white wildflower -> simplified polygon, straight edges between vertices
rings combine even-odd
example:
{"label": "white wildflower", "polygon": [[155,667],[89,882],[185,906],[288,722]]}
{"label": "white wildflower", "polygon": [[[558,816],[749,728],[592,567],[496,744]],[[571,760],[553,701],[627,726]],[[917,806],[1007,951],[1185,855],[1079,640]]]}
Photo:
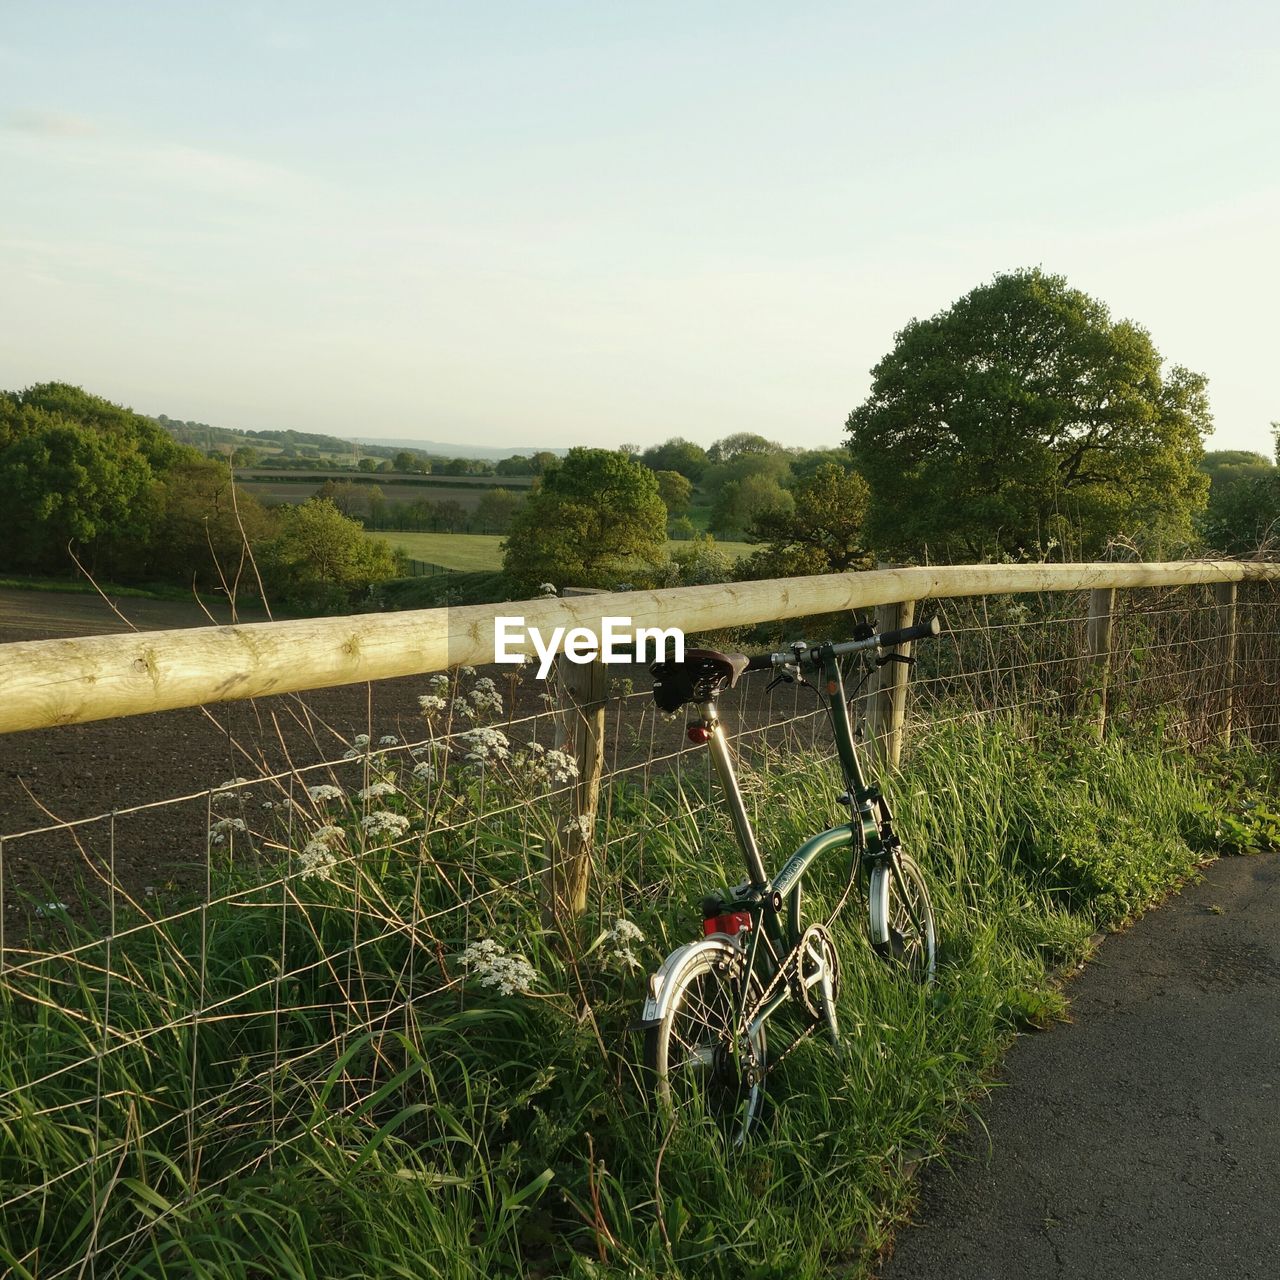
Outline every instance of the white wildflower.
{"label": "white wildflower", "polygon": [[384,747],[399,745],[399,738],[395,735],[384,735],[379,738],[379,746]]}
{"label": "white wildflower", "polygon": [[362,819],[361,825],[366,834],[372,838],[387,837],[394,839],[403,835],[409,829],[410,821],[407,817],[384,810],[378,810]]}
{"label": "white wildflower", "polygon": [[568,753],[555,749],[547,749],[534,741],[518,751],[513,760],[513,767],[520,776],[535,786],[550,786],[567,784],[578,777],[578,766],[576,760]]}
{"label": "white wildflower", "polygon": [[536,980],[537,972],[523,956],[508,954],[505,948],[491,939],[486,939],[469,945],[461,956],[461,964],[476,977],[480,985],[493,988],[501,995],[505,996],[529,989]]}
{"label": "white wildflower", "polygon": [[487,713],[500,716],[504,710],[503,700],[492,680],[485,678],[477,682],[469,695],[470,702],[477,713]]}
{"label": "white wildflower", "polygon": [[436,780],[437,774],[434,765],[429,761],[421,761],[413,767],[412,774],[415,779],[425,782],[432,782]]}
{"label": "white wildflower", "polygon": [[547,582],[540,584],[538,590],[540,594],[547,596],[555,596],[557,593],[557,588],[553,583]]}
{"label": "white wildflower", "polygon": [[247,830],[246,824],[242,818],[221,818],[210,827],[208,834],[213,844],[224,844],[229,833],[243,832]]}
{"label": "white wildflower", "polygon": [[303,878],[313,878],[328,881],[338,864],[338,852],[345,844],[346,834],[342,827],[326,825],[317,828],[299,854],[300,871]]}
{"label": "white wildflower", "polygon": [[357,734],[353,739],[353,746],[358,749],[368,747],[371,737],[367,734]]}
{"label": "white wildflower", "polygon": [[602,934],[599,940],[602,945],[602,957],[606,965],[627,970],[635,970],[642,967],[642,962],[633,949],[633,944],[644,943],[644,934],[632,921],[619,917],[610,928]]}
{"label": "white wildflower", "polygon": [[447,704],[443,697],[435,694],[429,694],[418,697],[418,703],[422,714],[428,718],[444,710]]}
{"label": "white wildflower", "polygon": [[568,820],[562,828],[562,833],[567,834],[577,833],[585,841],[590,841],[593,831],[593,824],[588,815],[584,814]]}
{"label": "white wildflower", "polygon": [[248,783],[248,779],[242,776],[238,776],[218,785],[214,790],[218,792],[230,791]]}
{"label": "white wildflower", "polygon": [[428,684],[434,694],[440,695],[450,687],[451,681],[449,676],[444,673],[438,673],[429,677]]}
{"label": "white wildflower", "polygon": [[384,796],[398,794],[398,788],[392,783],[388,781],[375,781],[369,786],[360,790],[356,793],[358,798],[362,800],[368,800]]}
{"label": "white wildflower", "polygon": [[476,671],[474,667],[466,665],[459,668],[459,675],[465,678],[472,678],[476,676]]}
{"label": "white wildflower", "polygon": [[510,744],[508,738],[499,730],[492,728],[479,728],[461,735],[458,742],[467,752],[466,761],[481,768],[493,763],[504,762],[510,758]]}
{"label": "white wildflower", "polygon": [[312,801],[319,802],[324,802],[343,799],[345,794],[341,787],[330,784],[320,784],[306,788]]}

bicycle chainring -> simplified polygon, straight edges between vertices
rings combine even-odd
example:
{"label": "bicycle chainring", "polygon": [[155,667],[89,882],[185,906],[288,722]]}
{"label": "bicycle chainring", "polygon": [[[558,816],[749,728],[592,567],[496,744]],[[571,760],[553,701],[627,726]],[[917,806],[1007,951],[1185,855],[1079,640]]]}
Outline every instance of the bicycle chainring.
{"label": "bicycle chainring", "polygon": [[841,979],[838,954],[831,933],[822,925],[811,925],[805,932],[797,949],[797,972],[792,981],[794,992],[810,1019],[816,1022],[823,1017],[821,998],[821,984],[824,967],[829,974],[833,1002],[838,997]]}

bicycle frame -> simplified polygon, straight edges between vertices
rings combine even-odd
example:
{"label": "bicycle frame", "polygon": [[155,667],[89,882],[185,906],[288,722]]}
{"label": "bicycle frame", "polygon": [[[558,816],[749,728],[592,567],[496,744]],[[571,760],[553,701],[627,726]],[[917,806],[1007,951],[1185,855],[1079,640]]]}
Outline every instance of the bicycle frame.
{"label": "bicycle frame", "polygon": [[[833,849],[860,845],[864,862],[874,863],[890,854],[890,846],[881,832],[891,833],[891,814],[878,786],[867,780],[860,763],[849,715],[836,646],[828,642],[819,648],[813,666],[821,675],[835,733],[837,752],[852,809],[850,822],[828,829],[809,839],[795,852],[775,877],[769,877],[741,794],[731,752],[713,699],[700,705],[699,715],[710,736],[707,743],[750,879],[751,898],[743,903],[751,912],[756,928],[762,922],[772,943],[789,951],[801,938],[801,886],[804,874],[815,860]],[[779,920],[786,905],[786,928]]]}

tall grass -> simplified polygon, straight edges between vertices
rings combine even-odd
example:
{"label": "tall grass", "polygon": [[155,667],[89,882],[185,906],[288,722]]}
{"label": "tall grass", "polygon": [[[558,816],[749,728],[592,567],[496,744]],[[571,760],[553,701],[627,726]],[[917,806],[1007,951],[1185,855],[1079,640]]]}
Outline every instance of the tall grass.
{"label": "tall grass", "polygon": [[[770,1102],[757,1138],[740,1153],[695,1128],[663,1135],[647,1099],[636,1030],[646,972],[699,929],[698,902],[706,889],[742,878],[730,841],[709,838],[705,787],[685,774],[656,775],[647,788],[613,780],[610,848],[580,937],[566,938],[543,929],[534,875],[541,852],[524,812],[408,849],[369,844],[327,878],[264,878],[261,862],[227,864],[214,900],[106,941],[64,924],[77,958],[49,958],[9,972],[0,989],[0,1259],[17,1278],[74,1274],[91,1255],[98,1275],[228,1277],[803,1277],[859,1273],[907,1207],[913,1163],[932,1154],[974,1101],[1009,1035],[1062,1011],[1053,971],[1086,955],[1091,935],[1146,908],[1224,844],[1249,847],[1268,766],[1247,750],[1198,759],[1151,736],[1105,741],[1043,720],[972,717],[923,732],[892,791],[902,833],[929,878],[943,938],[939,982],[930,992],[903,986],[865,946],[854,902],[835,927],[844,965],[840,1013],[849,1051],[840,1057],[814,1036],[770,1078]],[[770,862],[837,817],[834,781],[807,759],[772,756],[745,778]],[[484,936],[525,957],[538,975],[528,990],[501,995],[461,965],[464,948]],[[621,913],[646,935],[640,971],[612,959],[598,936]],[[806,891],[817,907],[838,897],[848,866],[818,867]]]}

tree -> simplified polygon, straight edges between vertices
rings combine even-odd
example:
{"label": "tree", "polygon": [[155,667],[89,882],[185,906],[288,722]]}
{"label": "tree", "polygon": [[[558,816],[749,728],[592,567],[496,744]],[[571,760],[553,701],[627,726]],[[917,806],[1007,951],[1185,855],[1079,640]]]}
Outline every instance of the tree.
{"label": "tree", "polygon": [[37,572],[62,572],[70,569],[69,546],[92,570],[128,576],[133,550],[148,543],[156,513],[156,491],[160,476],[180,459],[198,457],[196,451],[177,444],[157,422],[66,384],[47,382],[17,393],[0,392],[0,499],[9,527],[0,555],[8,568]]}
{"label": "tree", "polygon": [[280,508],[280,531],[263,549],[260,561],[270,595],[311,608],[337,608],[349,606],[366,593],[372,583],[397,575],[397,559],[386,541],[367,537],[358,523],[343,516],[329,499],[313,498],[299,506]]}
{"label": "tree", "polygon": [[766,474],[750,473],[740,479],[732,480],[723,485],[712,507],[710,526],[716,533],[726,537],[750,534],[760,522],[773,518],[781,519],[790,516],[794,509],[794,498],[772,477]]}
{"label": "tree", "polygon": [[232,475],[225,465],[195,457],[175,464],[165,474],[159,488],[154,534],[147,546],[138,549],[139,568],[149,579],[185,581],[207,589],[224,581],[256,593],[256,580],[248,564],[247,549],[258,549],[279,531],[279,517],[242,489],[233,489]]}
{"label": "tree", "polygon": [[433,528],[442,529],[447,532],[458,532],[465,525],[467,518],[467,512],[461,503],[453,499],[444,499],[435,505],[432,521]]}
{"label": "tree", "polygon": [[524,455],[512,455],[497,462],[495,469],[497,476],[522,476],[534,474],[534,467],[531,459]]}
{"label": "tree", "polygon": [[316,491],[313,497],[320,500],[331,502],[344,517],[352,518],[367,511],[366,486],[349,481],[337,481],[328,478]]}
{"label": "tree", "polygon": [[695,483],[700,480],[708,462],[706,449],[681,437],[672,437],[662,444],[650,447],[641,454],[641,462],[654,471],[672,471],[680,473]]}
{"label": "tree", "polygon": [[656,471],[654,474],[657,481],[659,493],[667,510],[669,518],[677,517],[687,512],[691,501],[693,486],[691,481],[679,472],[673,471]]}
{"label": "tree", "polygon": [[1176,365],[1163,373],[1162,360],[1146,331],[1129,321],[1112,321],[1106,305],[1068,286],[1064,278],[1033,269],[995,277],[931,319],[910,321],[874,370],[871,394],[847,419],[855,463],[874,495],[868,528],[872,545],[899,554],[979,558],[1046,545],[1052,535],[1079,542],[1084,555],[1098,554],[1114,534],[1137,536],[1156,554],[1190,536],[1192,515],[1203,503],[1207,483],[1197,468],[1210,419],[1204,378]]}
{"label": "tree", "polygon": [[870,502],[870,490],[861,476],[829,461],[792,489],[793,511],[771,510],[757,520],[752,533],[769,540],[769,546],[753,554],[748,577],[793,576],[868,568],[874,562],[865,545],[863,531]]}
{"label": "tree", "polygon": [[666,513],[653,472],[617,451],[574,447],[559,466],[549,471],[515,516],[504,550],[504,570],[515,589],[532,592],[544,581],[579,586],[609,586],[654,570],[663,560],[666,538]]}
{"label": "tree", "polygon": [[504,488],[498,488],[486,492],[479,500],[475,513],[475,522],[483,533],[507,533],[513,518],[521,500],[513,491]]}
{"label": "tree", "polygon": [[707,451],[708,460],[712,463],[720,463],[727,462],[743,454],[771,454],[784,452],[784,446],[757,434],[746,432],[738,432],[725,437],[713,443]]}
{"label": "tree", "polygon": [[1212,451],[1205,454],[1201,467],[1210,477],[1209,499],[1201,523],[1203,538],[1210,549],[1236,555],[1256,553],[1261,550],[1273,550],[1280,542],[1280,469],[1261,454],[1249,451]]}

